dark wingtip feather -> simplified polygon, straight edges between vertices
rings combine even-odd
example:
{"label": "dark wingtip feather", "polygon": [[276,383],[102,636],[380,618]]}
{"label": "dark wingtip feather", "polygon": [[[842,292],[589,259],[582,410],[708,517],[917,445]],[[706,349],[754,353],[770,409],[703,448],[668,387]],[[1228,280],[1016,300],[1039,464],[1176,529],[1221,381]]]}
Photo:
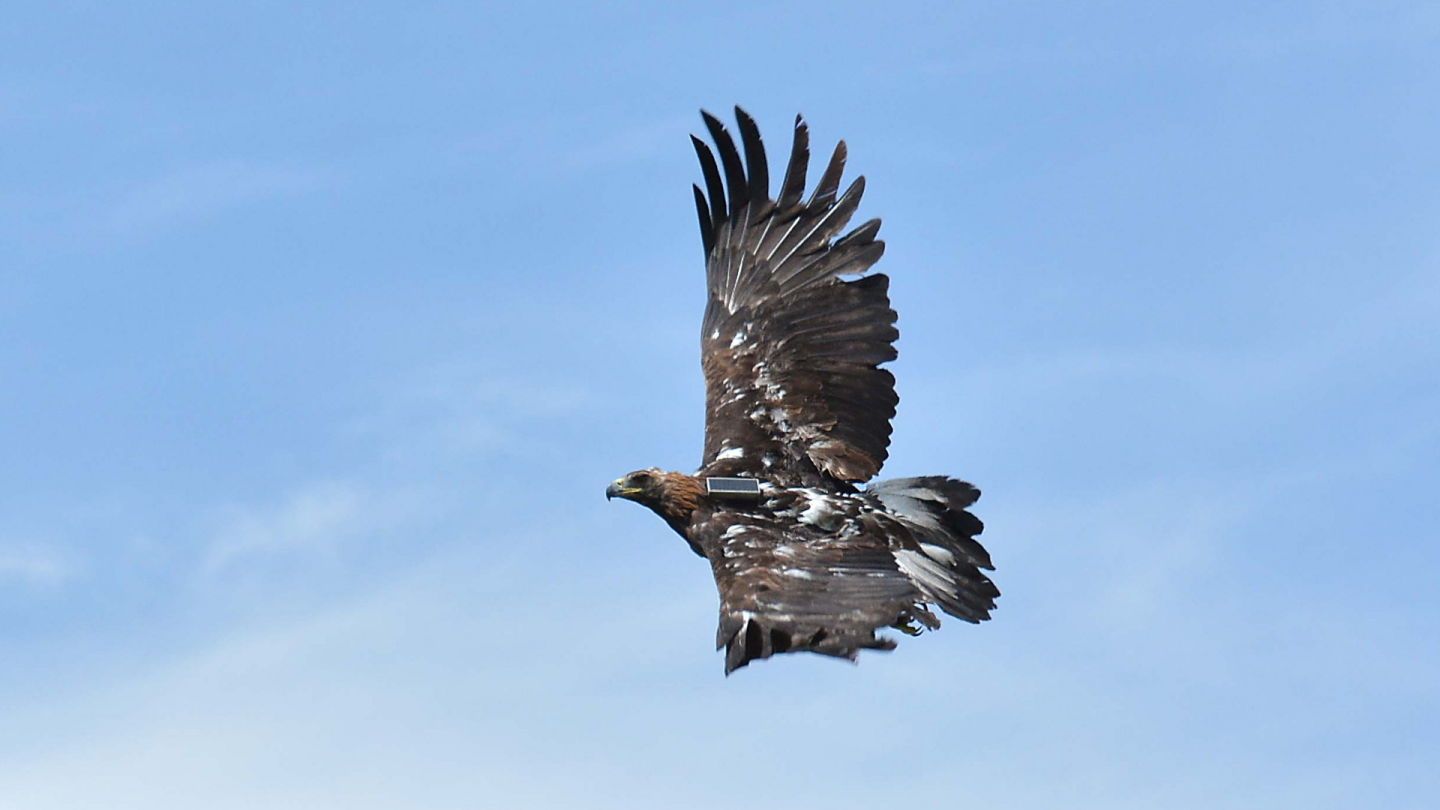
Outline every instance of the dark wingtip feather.
{"label": "dark wingtip feather", "polygon": [[744,168],[732,137],[721,121],[713,115],[702,110],[702,118],[714,141],[725,175],[731,216],[745,205],[748,188]]}
{"label": "dark wingtip feather", "polygon": [[709,204],[712,229],[726,219],[727,211],[723,185],[715,158],[708,145],[698,137],[692,135],[691,139],[702,168],[702,172],[709,195]]}
{"label": "dark wingtip feather", "polygon": [[768,164],[762,139],[756,122],[747,112],[737,105],[735,111],[744,149],[748,179],[748,190],[751,203],[760,203],[769,199]]}
{"label": "dark wingtip feather", "polygon": [[834,209],[838,213],[843,211],[846,222],[858,207],[866,187],[865,176],[861,175],[854,179],[834,203]]}
{"label": "dark wingtip feather", "polygon": [[712,222],[704,194],[698,185],[692,185],[705,255],[708,256],[714,246],[714,235]]}
{"label": "dark wingtip feather", "polygon": [[782,208],[799,204],[803,195],[810,154],[809,145],[808,127],[802,116],[796,115],[791,153],[778,200]]}
{"label": "dark wingtip feather", "polygon": [[[881,218],[873,218],[863,223],[836,241],[832,247],[839,248],[855,244],[874,243],[881,224]],[[863,176],[859,179],[863,180]]]}
{"label": "dark wingtip feather", "polygon": [[837,144],[829,162],[811,198],[809,205],[828,206],[835,197],[848,154],[848,150],[845,141],[841,140]]}

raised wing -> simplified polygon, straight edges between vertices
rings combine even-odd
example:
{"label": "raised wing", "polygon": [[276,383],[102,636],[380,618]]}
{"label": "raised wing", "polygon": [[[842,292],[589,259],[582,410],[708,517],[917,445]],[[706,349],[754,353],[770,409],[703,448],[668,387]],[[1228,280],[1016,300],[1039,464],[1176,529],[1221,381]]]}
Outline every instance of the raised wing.
{"label": "raised wing", "polygon": [[875,238],[881,222],[874,218],[837,239],[858,205],[865,184],[862,176],[837,196],[847,149],[839,142],[809,201],[802,201],[809,158],[808,131],[803,119],[796,118],[792,151],[777,200],[769,198],[768,166],[758,128],[748,114],[736,107],[745,161],[727,130],[713,115],[702,113],[720,160],[702,140],[693,137],[707,189],[694,188],[707,262],[708,302],[702,326],[702,365],[707,385],[707,422],[702,470],[705,475],[749,475],[785,484],[826,485],[867,480],[878,472],[886,457],[897,398],[892,374],[877,365],[895,358],[896,316],[887,297],[888,278],[880,273],[845,282],[839,276],[865,273],[883,254],[884,244]]}

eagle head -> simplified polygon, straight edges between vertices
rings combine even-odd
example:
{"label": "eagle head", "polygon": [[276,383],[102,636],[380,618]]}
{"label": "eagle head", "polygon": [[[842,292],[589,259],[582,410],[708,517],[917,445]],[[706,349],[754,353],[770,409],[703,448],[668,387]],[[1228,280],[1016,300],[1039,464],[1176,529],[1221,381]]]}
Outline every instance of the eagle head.
{"label": "eagle head", "polygon": [[634,501],[653,508],[665,497],[665,480],[668,473],[657,468],[648,468],[632,472],[612,482],[606,489],[607,500],[618,497]]}
{"label": "eagle head", "polygon": [[632,472],[612,482],[606,489],[606,499],[618,497],[636,502],[652,510],[684,536],[691,514],[702,500],[702,484],[700,479],[681,473],[652,468]]}

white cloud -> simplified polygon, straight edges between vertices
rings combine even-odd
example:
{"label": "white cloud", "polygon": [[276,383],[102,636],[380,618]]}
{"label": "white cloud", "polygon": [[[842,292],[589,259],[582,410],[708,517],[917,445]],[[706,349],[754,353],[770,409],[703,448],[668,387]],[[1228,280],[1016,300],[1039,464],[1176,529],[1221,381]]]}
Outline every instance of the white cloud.
{"label": "white cloud", "polygon": [[533,451],[539,434],[531,424],[537,421],[551,421],[579,413],[597,401],[594,392],[567,379],[547,379],[544,374],[528,378],[495,375],[494,371],[471,359],[432,365],[397,383],[392,393],[368,413],[350,423],[347,429],[371,439],[388,461],[403,459],[428,459],[427,463],[458,452],[472,458],[476,453],[522,446]]}
{"label": "white cloud", "polygon": [[187,166],[133,186],[115,201],[107,215],[105,225],[113,233],[123,235],[141,235],[170,227],[234,205],[307,191],[320,184],[322,177],[317,170],[259,164],[235,159]]}
{"label": "white cloud", "polygon": [[75,576],[77,566],[68,555],[53,547],[30,543],[0,543],[0,585],[7,581],[17,581],[27,585],[44,586],[58,585]]}
{"label": "white cloud", "polygon": [[257,508],[233,509],[210,544],[202,567],[205,573],[213,574],[251,557],[276,555],[300,552],[327,552],[346,539],[376,522],[377,512],[386,510],[383,499],[379,500],[350,483],[320,482],[307,485],[283,498],[279,504]]}
{"label": "white cloud", "polygon": [[[7,809],[34,810],[68,807],[145,808],[296,808],[469,807],[495,799],[495,806],[535,806],[528,797],[551,797],[556,806],[575,806],[589,788],[584,778],[546,779],[545,750],[555,747],[611,757],[594,734],[619,711],[603,697],[616,679],[635,678],[649,668],[630,656],[655,652],[647,633],[673,633],[681,623],[675,612],[629,601],[589,616],[582,613],[590,593],[537,592],[533,573],[471,549],[418,568],[389,585],[294,621],[236,630],[205,648],[164,662],[129,682],[98,681],[92,692],[58,696],[52,704],[14,706],[6,726],[27,744],[15,750],[0,742],[0,789]],[[578,712],[586,733],[563,736],[544,715],[548,706]],[[554,543],[554,536],[513,537],[527,544]],[[662,583],[657,598],[666,599],[677,587]],[[704,633],[689,644],[704,651]],[[723,683],[713,665],[711,684]],[[620,696],[632,708],[637,698]]]}

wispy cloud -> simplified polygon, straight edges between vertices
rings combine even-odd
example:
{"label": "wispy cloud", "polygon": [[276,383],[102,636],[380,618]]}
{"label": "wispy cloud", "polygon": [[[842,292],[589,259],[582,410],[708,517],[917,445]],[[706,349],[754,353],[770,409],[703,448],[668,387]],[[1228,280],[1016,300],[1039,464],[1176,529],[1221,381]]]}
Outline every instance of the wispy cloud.
{"label": "wispy cloud", "polygon": [[300,553],[314,554],[331,552],[342,542],[377,522],[378,512],[385,511],[384,501],[350,483],[322,482],[307,485],[297,491],[283,497],[278,504],[258,507],[232,509],[223,526],[209,545],[202,567],[205,573],[214,574],[252,557],[270,557]]}
{"label": "wispy cloud", "polygon": [[0,584],[9,581],[35,586],[53,586],[71,579],[77,572],[77,565],[70,556],[53,547],[34,543],[9,543],[0,541]]}
{"label": "wispy cloud", "polygon": [[120,194],[110,207],[104,222],[106,230],[115,235],[141,236],[201,218],[232,206],[304,192],[317,187],[324,181],[324,174],[313,168],[273,165],[241,160],[223,160],[186,166],[137,184]]}
{"label": "wispy cloud", "polygon": [[419,370],[406,379],[398,380],[389,394],[373,410],[349,422],[348,430],[371,438],[388,459],[426,457],[435,458],[456,453],[472,454],[520,446],[533,447],[538,437],[533,421],[552,421],[584,410],[596,402],[596,393],[574,381],[542,372],[526,377],[496,374],[493,370],[472,360],[438,363]]}
{"label": "wispy cloud", "polygon": [[[629,669],[626,655],[651,648],[646,635],[632,631],[643,622],[654,633],[678,623],[668,612],[651,618],[651,603],[613,606],[578,627],[544,627],[526,615],[498,610],[538,596],[531,574],[472,548],[434,561],[389,585],[297,619],[266,626],[236,629],[207,647],[154,664],[147,674],[48,706],[26,706],[10,718],[12,729],[32,731],[43,740],[0,760],[0,794],[15,807],[238,807],[284,803],[300,793],[322,790],[303,802],[309,807],[452,806],[457,797],[483,795],[503,805],[526,806],[543,748],[558,743],[599,753],[588,732],[565,743],[553,739],[550,726],[532,727],[539,707],[555,700],[579,710],[588,729],[624,712],[607,701],[585,696]],[[589,594],[545,589],[545,614],[579,616]],[[586,780],[570,777],[542,790],[572,798]],[[556,666],[555,650],[560,645],[588,661],[584,667]],[[516,543],[548,541],[545,537],[514,536]],[[66,778],[77,771],[90,775],[84,781]]]}

